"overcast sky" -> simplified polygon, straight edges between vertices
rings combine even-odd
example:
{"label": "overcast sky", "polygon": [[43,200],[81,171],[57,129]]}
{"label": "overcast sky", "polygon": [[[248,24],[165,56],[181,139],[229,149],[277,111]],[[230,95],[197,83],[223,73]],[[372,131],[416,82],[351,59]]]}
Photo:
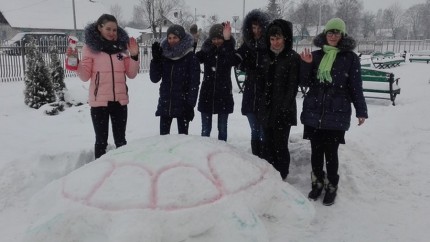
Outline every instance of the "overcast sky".
{"label": "overcast sky", "polygon": [[[195,8],[198,15],[199,14],[211,15],[216,14],[220,17],[220,20],[228,20],[232,21],[232,16],[238,15],[242,20],[243,10],[243,0],[185,0],[186,3],[190,8],[193,13]],[[415,4],[424,3],[426,0],[401,0],[403,1],[395,0],[364,0],[364,9],[369,10],[376,10],[380,8],[386,8],[397,2],[405,9]],[[123,15],[126,20],[131,18],[133,6],[137,4],[140,0],[96,0],[101,2],[108,7],[116,3],[123,7]],[[267,0],[245,0],[245,15],[249,11],[255,8],[265,7],[267,4]],[[299,2],[299,0],[295,0],[295,2]],[[126,15],[130,15],[130,17],[126,17]]]}

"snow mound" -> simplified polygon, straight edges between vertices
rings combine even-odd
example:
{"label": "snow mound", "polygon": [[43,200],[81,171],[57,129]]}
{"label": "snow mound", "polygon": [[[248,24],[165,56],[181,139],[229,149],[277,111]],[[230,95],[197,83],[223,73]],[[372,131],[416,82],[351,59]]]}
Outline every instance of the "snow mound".
{"label": "snow mound", "polygon": [[[202,137],[179,135],[169,135],[141,139],[108,153],[99,159],[80,168],[59,180],[52,182],[32,199],[29,208],[33,221],[26,233],[24,241],[41,242],[60,241],[64,242],[79,241],[103,242],[126,241],[176,242],[185,241],[245,241],[269,242],[272,226],[283,224],[290,229],[309,224],[314,214],[314,208],[303,195],[287,183],[282,181],[277,171],[267,162],[233,147],[224,142]],[[288,230],[286,234],[284,241],[288,241]]]}

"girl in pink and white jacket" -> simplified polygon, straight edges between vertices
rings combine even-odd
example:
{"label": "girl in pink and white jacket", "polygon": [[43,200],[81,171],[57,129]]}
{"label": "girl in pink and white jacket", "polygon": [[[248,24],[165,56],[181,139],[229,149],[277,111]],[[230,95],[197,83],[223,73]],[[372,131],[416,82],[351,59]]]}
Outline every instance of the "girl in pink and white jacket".
{"label": "girl in pink and white jacket", "polygon": [[[82,50],[82,60],[79,61],[78,68],[76,72],[82,81],[86,81],[90,80],[89,97],[89,104],[91,107],[91,115],[96,137],[94,154],[96,159],[106,153],[109,129],[109,116],[112,123],[112,128],[115,144],[117,148],[127,143],[125,135],[127,120],[127,105],[129,102],[128,89],[126,83],[127,77],[132,79],[137,75],[139,68],[138,54],[139,50],[136,40],[128,37],[127,33],[123,29],[119,27],[115,17],[108,14],[103,14],[96,22],[89,25],[85,28],[85,44]],[[74,52],[70,47],[67,51],[68,56]]]}

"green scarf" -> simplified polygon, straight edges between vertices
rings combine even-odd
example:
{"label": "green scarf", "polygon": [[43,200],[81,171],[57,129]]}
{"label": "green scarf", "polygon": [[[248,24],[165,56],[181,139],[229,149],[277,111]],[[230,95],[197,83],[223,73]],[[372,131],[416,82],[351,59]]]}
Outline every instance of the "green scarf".
{"label": "green scarf", "polygon": [[332,78],[330,73],[332,68],[333,63],[337,55],[337,54],[340,50],[337,48],[332,46],[326,45],[324,45],[323,48],[324,53],[325,53],[320,63],[318,70],[317,78],[322,82],[327,82],[331,83],[332,82]]}

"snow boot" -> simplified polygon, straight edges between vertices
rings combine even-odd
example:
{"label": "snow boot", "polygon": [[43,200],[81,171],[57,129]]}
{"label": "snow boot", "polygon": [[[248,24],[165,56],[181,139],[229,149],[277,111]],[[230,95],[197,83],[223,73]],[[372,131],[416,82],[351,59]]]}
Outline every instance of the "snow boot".
{"label": "snow boot", "polygon": [[334,204],[337,193],[337,186],[335,186],[330,183],[328,183],[325,189],[326,191],[323,201],[323,205],[328,206],[330,206]]}
{"label": "snow boot", "polygon": [[324,187],[324,181],[325,173],[323,172],[321,177],[317,177],[314,173],[315,172],[311,172],[312,188],[312,189],[308,195],[308,198],[312,200],[317,200],[318,198],[321,194]]}
{"label": "snow boot", "polygon": [[252,154],[259,157],[261,156],[261,152],[260,147],[261,149],[261,144],[259,140],[251,140],[251,146]]}

